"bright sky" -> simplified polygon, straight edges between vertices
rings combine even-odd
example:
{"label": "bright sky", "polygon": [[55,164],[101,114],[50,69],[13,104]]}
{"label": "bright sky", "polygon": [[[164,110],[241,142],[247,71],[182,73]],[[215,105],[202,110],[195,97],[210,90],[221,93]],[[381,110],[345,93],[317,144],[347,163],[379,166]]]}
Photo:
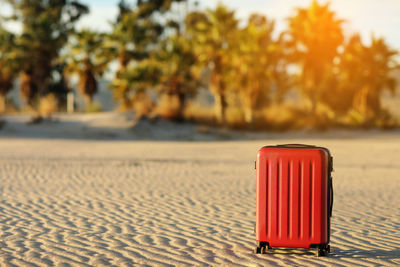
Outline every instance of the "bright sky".
{"label": "bright sky", "polygon": [[[347,20],[344,28],[347,35],[356,32],[361,33],[362,37],[365,42],[369,42],[372,33],[378,37],[384,37],[392,48],[400,49],[400,0],[331,0],[331,8],[337,13],[339,17]],[[239,18],[246,19],[250,13],[256,12],[264,14],[271,18],[276,19],[277,28],[278,32],[286,28],[286,18],[292,14],[295,7],[308,7],[312,0],[231,0],[220,1],[231,8],[235,9]],[[80,27],[88,27],[100,30],[106,30],[110,28],[108,21],[114,20],[117,13],[117,5],[120,0],[81,0],[90,6],[91,10],[91,14],[82,19],[79,24]],[[215,0],[198,0],[201,7],[213,7],[219,2]],[[323,4],[328,1],[322,0]],[[129,0],[125,2],[133,2]],[[191,0],[192,4],[195,1]]]}
{"label": "bright sky", "polygon": [[[343,28],[348,36],[352,33],[359,32],[366,43],[368,43],[372,34],[378,37],[384,37],[389,45],[393,48],[400,50],[400,0],[331,0],[331,8],[337,13],[338,17],[347,20]],[[285,19],[293,13],[295,7],[305,7],[309,6],[312,0],[221,0],[222,3],[235,10],[238,18],[245,20],[249,14],[256,12],[261,13],[276,20],[277,31],[279,32],[285,29],[287,23]],[[78,24],[79,28],[83,27],[88,28],[105,31],[110,29],[110,21],[114,21],[117,15],[118,10],[117,5],[120,0],[80,0],[89,6],[92,13],[82,18]],[[201,7],[214,7],[220,1],[214,0],[197,0]],[[7,13],[7,7],[0,3],[0,13]],[[126,2],[133,2],[133,0],[126,0]],[[328,0],[319,0],[324,3]],[[194,0],[189,1],[194,4]],[[19,28],[14,25],[13,28]]]}

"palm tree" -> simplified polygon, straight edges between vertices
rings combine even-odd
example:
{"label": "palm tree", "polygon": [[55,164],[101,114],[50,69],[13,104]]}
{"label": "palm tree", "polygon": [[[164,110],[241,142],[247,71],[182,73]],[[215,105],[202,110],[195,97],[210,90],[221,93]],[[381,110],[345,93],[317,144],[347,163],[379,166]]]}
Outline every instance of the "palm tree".
{"label": "palm tree", "polygon": [[102,44],[105,37],[105,34],[98,33],[85,29],[74,34],[69,43],[68,47],[68,51],[64,57],[67,64],[65,71],[70,74],[77,74],[79,78],[78,86],[78,90],[85,98],[87,105],[91,104],[94,94],[96,94],[98,90],[98,78],[102,76],[108,65],[109,59],[104,56]]}
{"label": "palm tree", "polygon": [[[366,103],[364,110],[360,109],[360,110],[368,119],[368,112],[370,112],[373,118],[381,113],[382,109],[380,98],[382,91],[386,89],[393,93],[395,92],[396,86],[396,80],[392,74],[393,70],[399,67],[394,58],[394,56],[398,54],[398,52],[389,48],[383,38],[378,38],[372,37],[371,45],[366,48],[364,65],[366,68],[364,73],[368,86],[367,92],[361,97],[362,101]],[[357,103],[355,98],[355,107],[357,110]],[[363,95],[362,91],[360,95]]]}
{"label": "palm tree", "polygon": [[314,0],[308,9],[302,8],[298,8],[295,16],[289,18],[289,25],[288,34],[290,38],[289,42],[293,50],[292,59],[301,66],[300,83],[302,92],[307,96],[311,103],[311,112],[314,114],[316,110],[316,105],[320,102],[322,93],[328,89],[326,85],[332,71],[334,59],[338,54],[338,47],[342,44],[343,40],[342,26],[343,20],[336,18],[336,14],[329,9],[329,3],[321,5]]}
{"label": "palm tree", "polygon": [[131,61],[138,63],[141,61],[146,60],[149,56],[150,45],[155,43],[162,31],[162,27],[148,18],[142,19],[138,10],[122,13],[120,20],[114,25],[113,31],[106,41],[105,45],[107,56],[111,58],[117,58],[118,62],[118,67],[115,78],[111,85],[112,86],[115,99],[121,102],[123,108],[130,108],[132,100],[129,92],[131,88],[127,85],[126,81],[123,81],[124,77],[128,77],[133,78],[132,73],[128,74],[124,74],[128,71],[128,66]]}
{"label": "palm tree", "polygon": [[89,12],[87,7],[74,0],[57,1],[37,0],[39,1],[23,0],[18,1],[12,0],[5,0],[13,6],[14,16],[11,18],[22,23],[22,33],[16,38],[16,45],[18,52],[16,55],[21,65],[21,95],[29,105],[32,105],[34,99],[38,92],[48,91],[51,80],[51,74],[54,67],[58,64],[57,60],[61,49],[67,41],[69,35],[74,29],[74,25],[80,17]]}
{"label": "palm tree", "polygon": [[380,98],[382,91],[386,89],[394,93],[396,88],[396,81],[391,72],[399,66],[395,61],[394,56],[398,53],[390,49],[382,38],[378,38],[372,37],[371,46],[366,46],[362,44],[359,36],[353,36],[345,47],[344,52],[341,58],[340,70],[341,84],[342,92],[346,92],[350,96],[350,101],[349,106],[361,114],[366,121],[376,118],[381,114],[382,108]]}
{"label": "palm tree", "polygon": [[156,52],[156,55],[160,69],[159,87],[161,92],[170,96],[175,97],[178,101],[178,110],[175,119],[179,121],[183,120],[184,110],[186,105],[187,97],[194,96],[199,85],[199,74],[196,68],[196,58],[192,49],[191,44],[184,36],[177,34],[165,40],[162,44],[159,51]]}
{"label": "palm tree", "polygon": [[[270,21],[262,15],[252,14],[249,19],[247,24],[244,28],[239,31],[238,48],[232,56],[232,61],[235,66],[234,76],[231,80],[238,88],[241,98],[245,117],[245,121],[249,124],[253,124],[254,110],[267,105],[272,101],[280,101],[287,89],[288,82],[283,54],[282,36],[277,41],[273,40],[272,35],[274,28],[274,21]],[[275,97],[271,99],[272,91],[275,91]]]}
{"label": "palm tree", "polygon": [[329,86],[330,90],[325,90],[321,96],[323,102],[327,104],[334,113],[338,116],[346,114],[352,107],[355,94],[359,88],[362,88],[364,83],[364,65],[363,61],[365,46],[362,44],[360,36],[357,34],[350,37],[348,41],[344,44],[342,53],[340,53],[339,58],[340,59],[339,63],[335,65],[335,69],[331,73]]}
{"label": "palm tree", "polygon": [[[131,108],[136,106],[140,101],[144,99],[148,100],[149,97],[147,93],[150,88],[155,88],[160,82],[160,74],[161,72],[160,65],[156,59],[153,56],[148,58],[144,59],[132,66],[123,71],[118,78],[114,80],[112,84],[114,88],[113,92],[116,99],[126,101],[127,107]],[[139,114],[139,118],[143,114]]]}
{"label": "palm tree", "polygon": [[6,95],[12,88],[14,79],[16,77],[18,70],[17,61],[12,57],[14,57],[15,35],[7,31],[0,26],[0,113],[4,113],[6,110],[6,105],[5,101]]}
{"label": "palm tree", "polygon": [[215,10],[207,9],[206,13],[200,12],[193,12],[189,14],[186,19],[186,28],[190,39],[194,40],[194,48],[199,60],[200,64],[210,69],[211,73],[210,82],[210,90],[214,94],[216,117],[219,123],[225,123],[225,113],[227,106],[227,100],[226,96],[228,89],[229,80],[232,70],[230,62],[232,53],[234,49],[236,42],[238,21],[235,17],[234,11],[230,11],[225,7],[219,4]]}
{"label": "palm tree", "polygon": [[132,102],[129,95],[130,88],[124,80],[123,82],[123,77],[133,77],[132,70],[129,70],[130,74],[125,74],[128,70],[128,65],[131,63],[137,66],[142,61],[147,61],[151,53],[157,46],[159,39],[164,31],[165,26],[157,16],[166,12],[169,10],[173,2],[182,2],[185,0],[139,0],[133,8],[129,6],[122,0],[119,5],[119,14],[117,20],[113,25],[113,30],[105,42],[105,53],[111,58],[117,58],[119,66],[117,70],[115,79],[111,85],[116,99],[122,102],[122,106],[126,108],[130,107]]}

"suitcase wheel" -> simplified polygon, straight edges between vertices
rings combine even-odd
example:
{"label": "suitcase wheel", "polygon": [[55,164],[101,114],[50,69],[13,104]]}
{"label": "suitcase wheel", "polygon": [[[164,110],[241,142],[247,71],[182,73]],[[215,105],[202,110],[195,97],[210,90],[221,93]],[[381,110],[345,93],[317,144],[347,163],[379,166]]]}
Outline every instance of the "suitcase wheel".
{"label": "suitcase wheel", "polygon": [[269,242],[257,242],[257,247],[255,247],[254,252],[254,254],[264,254],[270,249],[271,249],[268,243]]}
{"label": "suitcase wheel", "polygon": [[255,253],[253,254],[258,254],[262,251],[260,251],[260,247],[255,247],[253,252]]}
{"label": "suitcase wheel", "polygon": [[317,246],[315,252],[315,253],[317,257],[323,256],[327,256],[330,251],[330,245],[325,245],[327,246],[323,245],[325,246]]}
{"label": "suitcase wheel", "polygon": [[268,247],[267,247],[261,246],[263,247],[255,247],[254,252],[254,254],[264,254],[268,251]]}

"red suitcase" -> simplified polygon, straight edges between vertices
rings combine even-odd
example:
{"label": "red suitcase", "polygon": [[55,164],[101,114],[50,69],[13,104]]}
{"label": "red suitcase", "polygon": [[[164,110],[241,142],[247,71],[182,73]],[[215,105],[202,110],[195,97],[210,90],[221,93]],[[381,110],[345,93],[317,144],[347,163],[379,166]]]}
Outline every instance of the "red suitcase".
{"label": "red suitcase", "polygon": [[328,149],[321,147],[297,144],[287,144],[289,145],[267,146],[262,148],[258,151],[256,164],[257,174],[257,198],[256,221],[255,229],[257,245],[254,252],[262,254],[272,247],[299,248],[315,249],[317,256],[324,255],[330,252],[330,218],[332,213],[333,195],[331,172],[333,168],[332,158]]}

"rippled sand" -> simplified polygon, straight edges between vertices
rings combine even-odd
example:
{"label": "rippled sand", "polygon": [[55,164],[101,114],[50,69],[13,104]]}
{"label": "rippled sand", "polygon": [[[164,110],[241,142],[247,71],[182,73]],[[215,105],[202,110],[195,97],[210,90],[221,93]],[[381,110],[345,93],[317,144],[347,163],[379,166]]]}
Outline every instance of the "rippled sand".
{"label": "rippled sand", "polygon": [[[399,266],[400,260],[400,136],[375,134],[356,139],[348,138],[301,139],[258,141],[172,142],[150,141],[99,141],[34,138],[0,138],[0,266],[100,266],[165,265],[233,265],[251,266],[256,265],[351,266]],[[311,253],[299,250],[294,251],[280,250],[264,255],[251,254],[255,243],[254,232],[256,186],[254,164],[257,149],[263,145],[287,142],[312,143],[330,148],[335,160],[334,184],[335,199],[332,223],[332,254],[328,257],[317,258]]]}

